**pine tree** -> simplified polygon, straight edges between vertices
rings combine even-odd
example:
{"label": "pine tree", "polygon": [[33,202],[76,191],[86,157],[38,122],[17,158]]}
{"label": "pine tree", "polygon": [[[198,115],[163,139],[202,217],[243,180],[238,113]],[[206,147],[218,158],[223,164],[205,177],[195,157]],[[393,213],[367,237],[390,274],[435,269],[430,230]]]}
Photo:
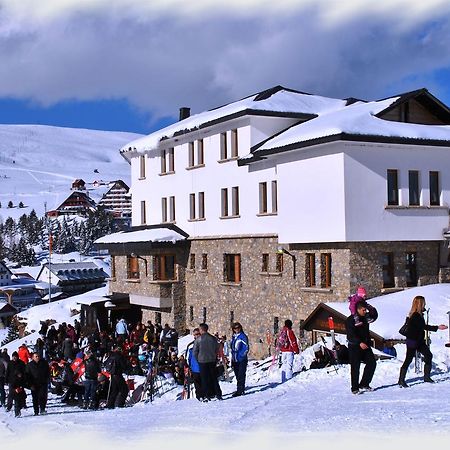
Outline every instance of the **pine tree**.
{"label": "pine tree", "polygon": [[24,208],[25,207],[22,201],[20,201],[18,207],[20,208]]}
{"label": "pine tree", "polygon": [[13,208],[13,203],[11,200],[8,202],[8,206],[6,207],[10,208]]}

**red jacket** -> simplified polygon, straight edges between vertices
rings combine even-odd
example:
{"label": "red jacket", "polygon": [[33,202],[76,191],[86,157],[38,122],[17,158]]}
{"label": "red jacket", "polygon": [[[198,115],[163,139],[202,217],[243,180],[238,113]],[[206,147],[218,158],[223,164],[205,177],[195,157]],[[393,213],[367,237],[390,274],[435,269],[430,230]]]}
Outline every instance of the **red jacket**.
{"label": "red jacket", "polygon": [[282,328],[286,331],[289,343],[289,347],[284,347],[280,348],[281,352],[292,352],[296,354],[300,353],[299,352],[299,349],[296,336],[295,335],[292,329],[290,329],[286,327]]}
{"label": "red jacket", "polygon": [[31,356],[26,346],[20,346],[18,350],[18,355],[19,359],[23,361],[26,364],[28,364],[29,360],[30,360]]}

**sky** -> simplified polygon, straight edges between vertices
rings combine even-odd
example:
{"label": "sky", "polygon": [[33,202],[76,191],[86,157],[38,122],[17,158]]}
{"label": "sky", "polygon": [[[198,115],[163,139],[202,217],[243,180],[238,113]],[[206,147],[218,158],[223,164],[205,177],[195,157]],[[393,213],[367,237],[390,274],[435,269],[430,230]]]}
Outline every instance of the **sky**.
{"label": "sky", "polygon": [[450,2],[446,0],[291,0],[190,0],[0,0],[0,123],[30,123],[147,133],[177,120],[179,107],[189,106],[193,113],[216,107],[276,85],[281,85],[306,92],[339,98],[354,97],[372,100],[424,87],[450,106]]}

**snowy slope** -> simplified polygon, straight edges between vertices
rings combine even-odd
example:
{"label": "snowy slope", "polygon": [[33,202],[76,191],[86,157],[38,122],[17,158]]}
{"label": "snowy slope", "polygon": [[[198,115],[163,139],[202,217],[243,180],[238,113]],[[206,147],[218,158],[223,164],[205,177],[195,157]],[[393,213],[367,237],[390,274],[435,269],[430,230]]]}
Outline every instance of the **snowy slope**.
{"label": "snowy slope", "polygon": [[[0,201],[2,205],[0,212],[0,220],[4,220],[9,216],[16,218],[34,208],[40,216],[44,211],[44,202],[47,201],[47,209],[54,209],[69,195],[72,181],[77,178],[82,178],[87,184],[100,180],[108,181],[122,179],[129,185],[130,168],[118,151],[126,142],[138,138],[139,134],[33,125],[0,125]],[[27,208],[22,209],[16,208],[8,209],[7,204],[11,199],[16,207],[21,200]],[[99,173],[93,173],[97,169]]]}

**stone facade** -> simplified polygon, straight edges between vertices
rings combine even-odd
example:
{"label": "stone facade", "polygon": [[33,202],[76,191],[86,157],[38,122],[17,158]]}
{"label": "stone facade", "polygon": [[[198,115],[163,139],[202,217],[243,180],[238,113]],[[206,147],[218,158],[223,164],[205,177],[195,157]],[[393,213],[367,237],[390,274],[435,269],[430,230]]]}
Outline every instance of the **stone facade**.
{"label": "stone facade", "polygon": [[[127,270],[127,255],[113,254],[114,262],[114,274],[109,283],[109,289],[110,293],[134,294],[142,296],[161,298],[170,298],[173,305],[169,308],[151,308],[143,307],[143,322],[150,320],[173,325],[180,331],[184,330],[186,322],[185,317],[186,306],[185,303],[185,270],[187,263],[188,253],[185,246],[181,245],[170,248],[152,248],[151,251],[140,252],[139,267],[139,279],[128,279]],[[153,255],[175,255],[176,267],[176,281],[162,281],[154,280],[155,267],[153,265]],[[147,262],[147,275],[145,264],[145,259]]]}
{"label": "stone facade", "polygon": [[[239,320],[249,336],[252,348],[252,356],[261,356],[267,351],[266,338],[268,333],[272,336],[283,324],[285,319],[290,318],[294,323],[294,329],[297,335],[301,335],[300,324],[320,302],[346,301],[349,294],[354,292],[358,285],[365,285],[369,298],[406,288],[406,253],[414,253],[416,257],[417,284],[422,285],[439,282],[443,277],[439,267],[439,242],[377,242],[310,244],[292,244],[281,246],[286,251],[281,255],[277,236],[254,236],[197,238],[170,248],[151,248],[139,254],[147,260],[147,277],[144,260],[139,260],[140,279],[136,280],[127,280],[127,256],[115,254],[115,276],[110,283],[110,293],[117,292],[172,299],[172,308],[143,308],[143,319],[172,324],[181,332],[193,328],[205,320],[210,326],[211,331],[230,336],[230,322]],[[176,254],[177,281],[155,281],[152,255]],[[392,252],[394,287],[383,287],[383,254]],[[230,281],[226,267],[226,255],[240,255],[240,267],[236,269],[238,281]],[[329,255],[331,284],[327,287],[325,260],[325,255]],[[315,276],[311,276],[311,263],[314,267]]]}
{"label": "stone facade", "polygon": [[[206,307],[206,320],[213,331],[229,335],[231,319],[240,321],[249,336],[253,348],[265,350],[266,332],[275,333],[277,320],[280,329],[286,317],[293,320],[295,333],[300,334],[300,324],[320,302],[344,301],[360,284],[365,286],[370,297],[406,288],[406,253],[415,253],[418,285],[437,283],[439,279],[438,263],[439,242],[342,243],[326,244],[292,244],[285,247],[291,255],[283,254],[283,270],[279,273],[276,267],[277,251],[279,246],[277,236],[267,237],[238,237],[191,240],[190,254],[195,254],[195,268],[188,268],[186,272],[186,324],[189,329],[203,321]],[[241,280],[238,284],[224,281],[224,254],[238,254],[241,258]],[[383,253],[393,252],[395,287],[383,288]],[[331,287],[322,287],[323,270],[322,254],[331,254]],[[308,254],[315,257],[315,286],[310,287],[307,278]],[[269,254],[268,272],[262,272],[262,254]],[[207,254],[207,270],[201,268],[202,254]]]}

